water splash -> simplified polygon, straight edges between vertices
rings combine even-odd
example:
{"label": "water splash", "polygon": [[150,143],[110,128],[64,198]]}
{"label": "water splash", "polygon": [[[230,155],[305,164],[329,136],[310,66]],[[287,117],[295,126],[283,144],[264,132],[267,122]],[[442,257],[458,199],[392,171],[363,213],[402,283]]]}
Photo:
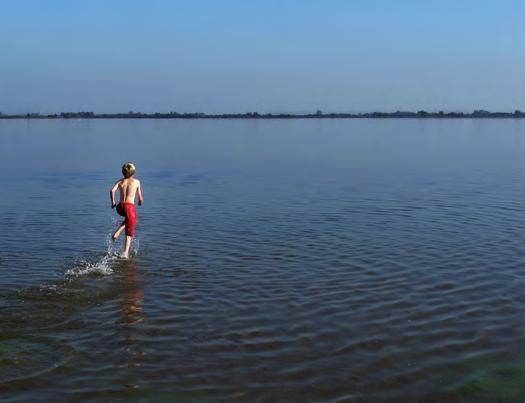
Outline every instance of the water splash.
{"label": "water splash", "polygon": [[68,277],[79,277],[89,275],[110,275],[114,272],[112,268],[112,261],[116,260],[118,257],[106,254],[99,261],[92,262],[82,259],[76,262],[74,266],[66,271],[65,276]]}
{"label": "water splash", "polygon": [[130,257],[133,257],[137,255],[139,251],[140,243],[138,239],[133,239],[130,248]]}
{"label": "water splash", "polygon": [[[123,259],[122,253],[115,241],[111,240],[111,235],[106,235],[106,241],[107,249],[103,256],[97,259],[78,259],[73,266],[65,272],[65,278],[88,276],[89,275],[101,275],[105,276],[113,274],[115,264]],[[140,243],[138,239],[133,239],[130,250],[130,257],[134,257],[138,254]]]}

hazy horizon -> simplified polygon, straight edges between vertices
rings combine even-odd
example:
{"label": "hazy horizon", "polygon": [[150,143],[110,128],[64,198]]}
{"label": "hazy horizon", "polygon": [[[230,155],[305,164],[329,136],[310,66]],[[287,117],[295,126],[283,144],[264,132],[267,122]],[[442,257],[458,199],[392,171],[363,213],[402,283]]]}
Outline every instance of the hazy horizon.
{"label": "hazy horizon", "polygon": [[109,113],[133,111],[150,112],[169,112],[241,113],[255,111],[262,113],[311,113],[318,109],[328,112],[358,112],[411,110],[471,112],[476,109],[495,111],[525,110],[525,81],[521,78],[525,63],[525,30],[519,19],[525,7],[524,1],[508,0],[496,3],[485,1],[436,1],[424,3],[408,0],[400,4],[384,1],[256,1],[248,3],[237,1],[214,2],[166,1],[97,1],[87,3],[21,1],[4,4],[0,18],[0,48],[3,52],[0,67],[0,113],[83,111]]}

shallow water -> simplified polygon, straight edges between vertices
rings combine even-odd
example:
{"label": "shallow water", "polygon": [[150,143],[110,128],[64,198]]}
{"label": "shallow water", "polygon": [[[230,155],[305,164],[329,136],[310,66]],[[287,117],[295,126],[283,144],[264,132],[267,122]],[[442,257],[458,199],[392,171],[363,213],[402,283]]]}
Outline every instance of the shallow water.
{"label": "shallow water", "polygon": [[[0,396],[5,400],[217,401],[418,401],[517,402],[525,400],[525,270],[525,122],[520,120],[382,120],[201,121],[155,120],[82,121],[0,121],[0,350]],[[108,239],[120,218],[110,209],[108,191],[125,159],[136,161],[146,203],[140,207],[134,258],[128,261],[117,258],[123,239],[114,244]]]}

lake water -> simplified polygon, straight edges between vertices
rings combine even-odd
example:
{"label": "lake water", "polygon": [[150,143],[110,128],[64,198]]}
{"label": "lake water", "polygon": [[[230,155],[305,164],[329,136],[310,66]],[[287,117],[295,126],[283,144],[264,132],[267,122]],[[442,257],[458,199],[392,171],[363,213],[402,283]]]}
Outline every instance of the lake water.
{"label": "lake water", "polygon": [[[117,401],[410,402],[519,402],[525,399],[525,120],[384,120],[108,120],[0,121],[0,398],[10,401],[55,400]],[[109,238],[120,219],[111,208],[108,193],[126,160],[135,161],[146,202],[139,208],[134,257],[127,262],[117,257],[124,240],[111,244]]]}

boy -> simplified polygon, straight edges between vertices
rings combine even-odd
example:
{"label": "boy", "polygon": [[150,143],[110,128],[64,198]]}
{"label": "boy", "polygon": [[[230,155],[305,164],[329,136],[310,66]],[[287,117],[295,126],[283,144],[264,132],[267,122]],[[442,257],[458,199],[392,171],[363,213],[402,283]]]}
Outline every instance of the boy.
{"label": "boy", "polygon": [[[141,206],[143,202],[140,180],[134,179],[135,167],[132,162],[127,162],[122,167],[122,173],[124,178],[116,182],[110,191],[111,203],[111,207],[116,209],[117,213],[126,218],[113,234],[112,239],[115,241],[125,227],[126,231],[126,237],[123,258],[129,258],[129,251],[135,228],[137,217],[134,201],[137,193],[139,206]],[[120,201],[118,205],[115,202],[115,193],[118,188],[120,191]]]}

